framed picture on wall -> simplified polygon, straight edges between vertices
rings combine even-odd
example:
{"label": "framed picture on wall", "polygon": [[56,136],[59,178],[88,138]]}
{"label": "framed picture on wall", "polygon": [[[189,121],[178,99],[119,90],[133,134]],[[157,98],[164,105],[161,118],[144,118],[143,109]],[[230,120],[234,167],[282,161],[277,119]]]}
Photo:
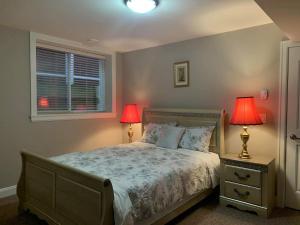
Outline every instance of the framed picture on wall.
{"label": "framed picture on wall", "polygon": [[188,87],[189,85],[189,62],[187,61],[182,61],[184,62],[180,62],[174,63],[173,67],[174,73],[174,87]]}

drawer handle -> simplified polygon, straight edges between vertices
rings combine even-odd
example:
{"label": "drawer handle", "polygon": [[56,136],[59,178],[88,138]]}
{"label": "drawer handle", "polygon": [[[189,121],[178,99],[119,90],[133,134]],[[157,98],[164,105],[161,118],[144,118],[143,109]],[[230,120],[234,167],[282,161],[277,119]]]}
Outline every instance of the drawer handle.
{"label": "drawer handle", "polygon": [[290,137],[291,140],[296,140],[294,141],[300,140],[299,136],[298,138],[295,134],[292,134]]}
{"label": "drawer handle", "polygon": [[235,188],[234,187],[234,192],[240,196],[241,197],[247,197],[251,194],[250,193],[249,191],[244,192],[246,193],[241,193],[240,191]]}
{"label": "drawer handle", "polygon": [[238,179],[242,180],[246,180],[250,178],[250,174],[245,175],[247,176],[242,176],[236,172],[234,172],[234,174]]}

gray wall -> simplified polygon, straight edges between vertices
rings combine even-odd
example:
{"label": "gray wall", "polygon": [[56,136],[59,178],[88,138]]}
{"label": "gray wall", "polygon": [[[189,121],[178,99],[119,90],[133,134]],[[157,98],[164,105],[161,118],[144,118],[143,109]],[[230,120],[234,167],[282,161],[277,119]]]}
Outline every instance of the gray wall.
{"label": "gray wall", "polygon": [[[108,145],[117,144],[122,141],[122,130],[118,119],[77,120],[48,122],[32,122],[29,120],[30,112],[30,73],[29,50],[29,32],[22,31],[0,26],[0,101],[1,105],[0,116],[0,140],[1,146],[0,151],[0,188],[11,186],[16,184],[20,171],[20,161],[19,150],[24,149],[46,156],[50,156],[71,151],[88,150],[101,146]],[[121,100],[121,82],[122,84],[120,56],[118,57],[117,80],[117,97],[118,113],[120,110]]]}
{"label": "gray wall", "polygon": [[[125,82],[123,88],[123,103],[134,102],[142,106],[159,107],[200,108],[224,108],[230,115],[234,104],[235,96],[252,96],[259,97],[259,91],[264,88],[270,89],[270,98],[266,101],[257,100],[257,104],[260,112],[267,114],[267,123],[262,126],[253,126],[249,128],[250,137],[249,150],[252,154],[276,155],[277,140],[278,100],[279,78],[280,43],[284,36],[274,24],[262,26],[201,38],[123,54],[123,78]],[[186,60],[190,61],[190,86],[186,88],[173,88],[173,63]],[[225,140],[226,152],[239,152],[241,148],[240,134],[241,126],[231,126],[227,123]],[[135,126],[136,139],[140,136],[140,126]],[[123,132],[123,140],[127,140],[126,132]]]}
{"label": "gray wall", "polygon": [[[142,106],[161,107],[210,108],[224,108],[231,114],[235,96],[252,95],[258,96],[260,89],[267,87],[270,91],[270,98],[266,101],[258,101],[259,110],[267,115],[267,124],[257,127],[250,127],[249,131],[251,135],[249,146],[250,153],[259,154],[275,155],[276,150],[278,90],[279,56],[279,46],[283,36],[274,24],[222,34],[123,54],[118,56],[117,77],[117,111],[120,112],[121,100],[125,102],[136,102]],[[127,140],[127,134],[122,130],[118,119],[77,120],[48,122],[31,122],[28,118],[30,114],[30,73],[29,50],[29,32],[17,30],[0,26],[0,100],[1,104],[0,117],[0,188],[6,187],[16,184],[20,170],[20,163],[19,150],[24,149],[46,156],[81,150],[88,150],[102,146],[117,144]],[[172,63],[184,60],[190,60],[190,87],[184,88],[173,88]],[[226,150],[232,152],[239,152],[241,144],[239,137],[240,127],[227,126],[226,139]],[[140,128],[138,124],[135,128],[135,138],[140,137]]]}

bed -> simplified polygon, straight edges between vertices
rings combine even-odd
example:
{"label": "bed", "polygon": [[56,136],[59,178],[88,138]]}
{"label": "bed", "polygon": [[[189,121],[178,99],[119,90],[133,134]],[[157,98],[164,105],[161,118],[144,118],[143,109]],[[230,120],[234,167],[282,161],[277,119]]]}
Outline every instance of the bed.
{"label": "bed", "polygon": [[[125,214],[115,210],[126,208],[127,199],[121,186],[127,181],[128,185],[139,182],[139,179],[131,179],[128,170],[124,170],[121,163],[114,165],[105,164],[110,160],[102,161],[101,154],[112,159],[117,155],[125,164],[126,158],[132,154],[139,160],[135,163],[131,161],[126,165],[137,172],[134,177],[144,170],[148,180],[156,180],[160,179],[160,183],[164,183],[169,176],[168,169],[180,171],[180,163],[191,175],[193,161],[198,158],[205,162],[213,162],[212,157],[223,152],[224,147],[224,110],[150,109],[145,109],[143,113],[142,128],[149,123],[167,123],[176,121],[180,126],[193,127],[208,125],[215,126],[209,146],[211,154],[205,152],[201,156],[193,151],[181,149],[177,150],[159,149],[154,145],[138,142],[106,148],[85,153],[76,152],[47,159],[27,152],[22,152],[22,170],[20,179],[18,183],[17,192],[19,199],[19,208],[20,212],[28,210],[45,220],[50,224],[61,225],[116,225],[133,223],[130,212]],[[183,195],[175,194],[180,189],[175,189],[172,196],[171,185],[168,191],[162,189],[169,186],[157,185],[152,189],[151,182],[146,185],[142,182],[153,194],[159,186],[161,194],[157,197],[156,201],[151,199],[154,195],[145,195],[146,191],[137,196],[136,201],[132,203],[136,217],[143,218],[138,215],[147,215],[142,219],[134,222],[134,224],[165,224],[212,193],[218,181],[213,181],[213,172],[209,179],[203,177],[200,187],[195,185],[183,190],[192,190],[187,194]],[[161,176],[149,173],[152,169],[142,167],[150,158],[158,171],[163,171]],[[114,177],[104,171],[111,171],[120,172]],[[150,211],[146,204],[151,201],[155,203]],[[154,157],[167,160],[152,160]],[[97,170],[91,165],[99,165]],[[208,163],[206,168],[202,168],[203,172],[209,167]],[[129,164],[135,164],[135,168],[131,166]],[[210,165],[213,170],[215,165]],[[178,177],[179,182],[183,177]],[[103,177],[112,177],[110,179]],[[168,157],[174,161],[170,161]]]}

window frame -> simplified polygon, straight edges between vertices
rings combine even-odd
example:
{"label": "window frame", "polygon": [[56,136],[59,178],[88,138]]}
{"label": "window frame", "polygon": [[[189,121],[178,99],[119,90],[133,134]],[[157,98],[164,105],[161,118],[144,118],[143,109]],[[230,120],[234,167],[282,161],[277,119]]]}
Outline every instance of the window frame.
{"label": "window frame", "polygon": [[[84,45],[78,42],[68,40],[38,33],[30,32],[30,49],[31,91],[31,121],[48,121],[67,120],[86,119],[109,118],[116,118],[117,113],[116,112],[116,53],[98,47],[92,48]],[[39,46],[47,46],[54,50],[69,50],[73,53],[75,53],[87,56],[93,56],[97,55],[100,59],[103,54],[111,56],[111,73],[112,87],[105,87],[107,90],[111,89],[111,94],[112,98],[111,103],[111,112],[79,112],[55,114],[54,113],[48,114],[38,114],[37,105],[37,82],[36,59],[36,48]]]}

